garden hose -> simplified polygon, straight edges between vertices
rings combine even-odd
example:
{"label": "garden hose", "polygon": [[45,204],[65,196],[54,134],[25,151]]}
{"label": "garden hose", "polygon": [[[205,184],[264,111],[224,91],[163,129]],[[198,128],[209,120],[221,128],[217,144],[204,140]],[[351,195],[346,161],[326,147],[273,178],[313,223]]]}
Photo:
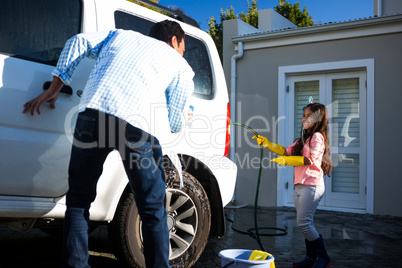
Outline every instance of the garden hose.
{"label": "garden hose", "polygon": [[[234,227],[234,221],[226,217],[228,221],[232,222],[232,229],[237,232],[244,234],[250,235],[252,238],[256,239],[262,251],[266,251],[260,239],[260,236],[280,236],[288,234],[285,229],[274,227],[258,227],[257,214],[257,208],[259,192],[261,179],[262,170],[263,156],[263,147],[260,147],[260,162],[258,178],[254,206],[254,228],[250,228],[245,231],[239,230]],[[257,136],[259,134],[253,129],[251,127],[241,123],[235,122],[231,122],[230,124],[243,127],[251,131]],[[274,233],[266,233],[260,234],[258,230],[272,230],[277,231]]]}

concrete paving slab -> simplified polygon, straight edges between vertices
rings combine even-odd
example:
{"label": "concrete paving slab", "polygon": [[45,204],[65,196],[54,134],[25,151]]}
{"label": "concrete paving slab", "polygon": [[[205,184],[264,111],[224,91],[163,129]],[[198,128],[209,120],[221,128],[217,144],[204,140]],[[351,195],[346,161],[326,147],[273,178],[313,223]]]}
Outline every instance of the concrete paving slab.
{"label": "concrete paving slab", "polygon": [[[402,249],[402,219],[393,217],[367,215],[363,214],[346,213],[318,210],[315,217],[315,225],[318,231],[323,237],[329,254],[333,263],[332,267],[402,267],[401,261]],[[305,255],[304,237],[296,225],[296,211],[292,208],[257,209],[258,227],[274,227],[286,229],[288,234],[281,236],[260,236],[262,244],[266,251],[274,255],[276,267],[292,267],[292,262],[303,259]],[[195,267],[219,267],[220,263],[216,258],[220,250],[227,249],[261,249],[256,240],[250,236],[241,234],[232,229],[232,224],[228,223],[227,234],[223,237],[210,239],[206,249]],[[235,228],[245,230],[254,227],[254,208],[241,208],[239,209],[225,209],[227,216],[234,220]]]}
{"label": "concrete paving slab", "polygon": [[[316,212],[315,222],[316,228],[322,234],[329,254],[333,262],[332,267],[402,267],[400,259],[402,252],[402,219],[393,217],[325,211],[320,210]],[[30,232],[24,234],[0,226],[0,268],[39,267],[44,268],[57,267],[61,249],[61,241],[49,236],[38,229],[34,229]],[[286,229],[287,234],[283,236],[261,236],[261,241],[266,251],[274,255],[276,267],[292,267],[292,261],[304,258],[304,238],[296,226],[296,214],[293,208],[261,208],[257,210],[258,227],[276,227]],[[199,260],[193,267],[221,267],[221,259],[218,255],[221,250],[228,249],[261,249],[256,239],[231,229],[233,225],[239,230],[244,231],[254,227],[254,209],[249,207],[235,209],[231,208],[224,209],[228,218],[234,220],[233,224],[227,221],[227,234],[220,238],[211,238]],[[110,268],[117,267],[107,236],[107,229],[104,225],[90,234],[90,252],[94,268]],[[261,229],[260,233],[267,233]]]}

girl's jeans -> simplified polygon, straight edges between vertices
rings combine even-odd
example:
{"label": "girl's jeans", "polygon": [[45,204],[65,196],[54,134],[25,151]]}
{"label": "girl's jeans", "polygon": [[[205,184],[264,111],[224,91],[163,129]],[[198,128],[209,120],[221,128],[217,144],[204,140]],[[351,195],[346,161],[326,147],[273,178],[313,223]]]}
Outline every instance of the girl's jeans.
{"label": "girl's jeans", "polygon": [[325,185],[308,185],[296,184],[294,194],[294,201],[296,209],[297,215],[297,227],[301,230],[305,237],[309,241],[313,241],[319,238],[319,235],[314,226],[314,220],[313,218],[318,205],[321,199],[325,192]]}
{"label": "girl's jeans", "polygon": [[69,169],[69,189],[67,194],[63,241],[63,251],[61,263],[61,267],[90,267],[88,248],[89,209],[96,196],[96,187],[103,168],[103,163],[110,152],[115,149],[119,151],[132,189],[142,222],[142,230],[144,245],[144,254],[147,267],[170,267],[168,262],[169,254],[169,231],[167,225],[167,214],[164,208],[165,183],[162,152],[158,140],[140,129],[136,128],[117,118],[91,109],[88,109],[78,115],[75,132]]}

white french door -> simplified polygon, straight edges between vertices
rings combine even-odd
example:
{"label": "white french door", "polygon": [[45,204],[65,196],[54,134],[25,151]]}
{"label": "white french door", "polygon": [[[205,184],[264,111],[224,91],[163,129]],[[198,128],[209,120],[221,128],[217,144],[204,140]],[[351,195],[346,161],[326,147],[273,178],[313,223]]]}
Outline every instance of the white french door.
{"label": "white french door", "polygon": [[[366,104],[366,71],[357,71],[349,72],[307,75],[289,76],[287,80],[288,88],[287,92],[289,101],[286,111],[286,145],[292,144],[296,138],[300,137],[302,115],[304,106],[308,104],[311,95],[314,102],[319,102],[327,106],[329,114],[330,142],[331,156],[333,163],[333,169],[331,177],[325,176],[326,193],[319,206],[343,209],[355,209],[364,210],[366,206],[366,181],[367,165],[366,156],[367,142],[366,131],[367,127],[366,122],[367,113]],[[293,204],[293,169],[288,167],[285,173],[286,203]]]}

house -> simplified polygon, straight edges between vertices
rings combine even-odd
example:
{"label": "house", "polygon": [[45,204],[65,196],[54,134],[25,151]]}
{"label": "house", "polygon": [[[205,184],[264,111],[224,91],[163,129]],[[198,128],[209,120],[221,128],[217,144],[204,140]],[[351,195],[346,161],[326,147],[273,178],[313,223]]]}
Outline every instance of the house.
{"label": "house", "polygon": [[[223,65],[231,96],[231,120],[249,125],[260,134],[277,143],[287,146],[300,136],[302,107],[307,104],[310,96],[317,102],[326,104],[330,115],[330,128],[331,152],[334,168],[331,178],[325,177],[326,193],[318,209],[385,215],[402,216],[402,182],[400,169],[402,144],[401,134],[402,126],[402,2],[393,0],[374,0],[374,17],[299,28],[272,10],[259,10],[259,30],[239,20],[224,21]],[[235,199],[237,204],[254,204],[260,159],[260,151],[252,137],[253,133],[245,129],[232,126],[231,158],[235,160],[239,168]],[[264,149],[263,167],[258,205],[263,207],[276,206],[293,206],[293,167],[279,167],[268,161],[276,156]]]}

